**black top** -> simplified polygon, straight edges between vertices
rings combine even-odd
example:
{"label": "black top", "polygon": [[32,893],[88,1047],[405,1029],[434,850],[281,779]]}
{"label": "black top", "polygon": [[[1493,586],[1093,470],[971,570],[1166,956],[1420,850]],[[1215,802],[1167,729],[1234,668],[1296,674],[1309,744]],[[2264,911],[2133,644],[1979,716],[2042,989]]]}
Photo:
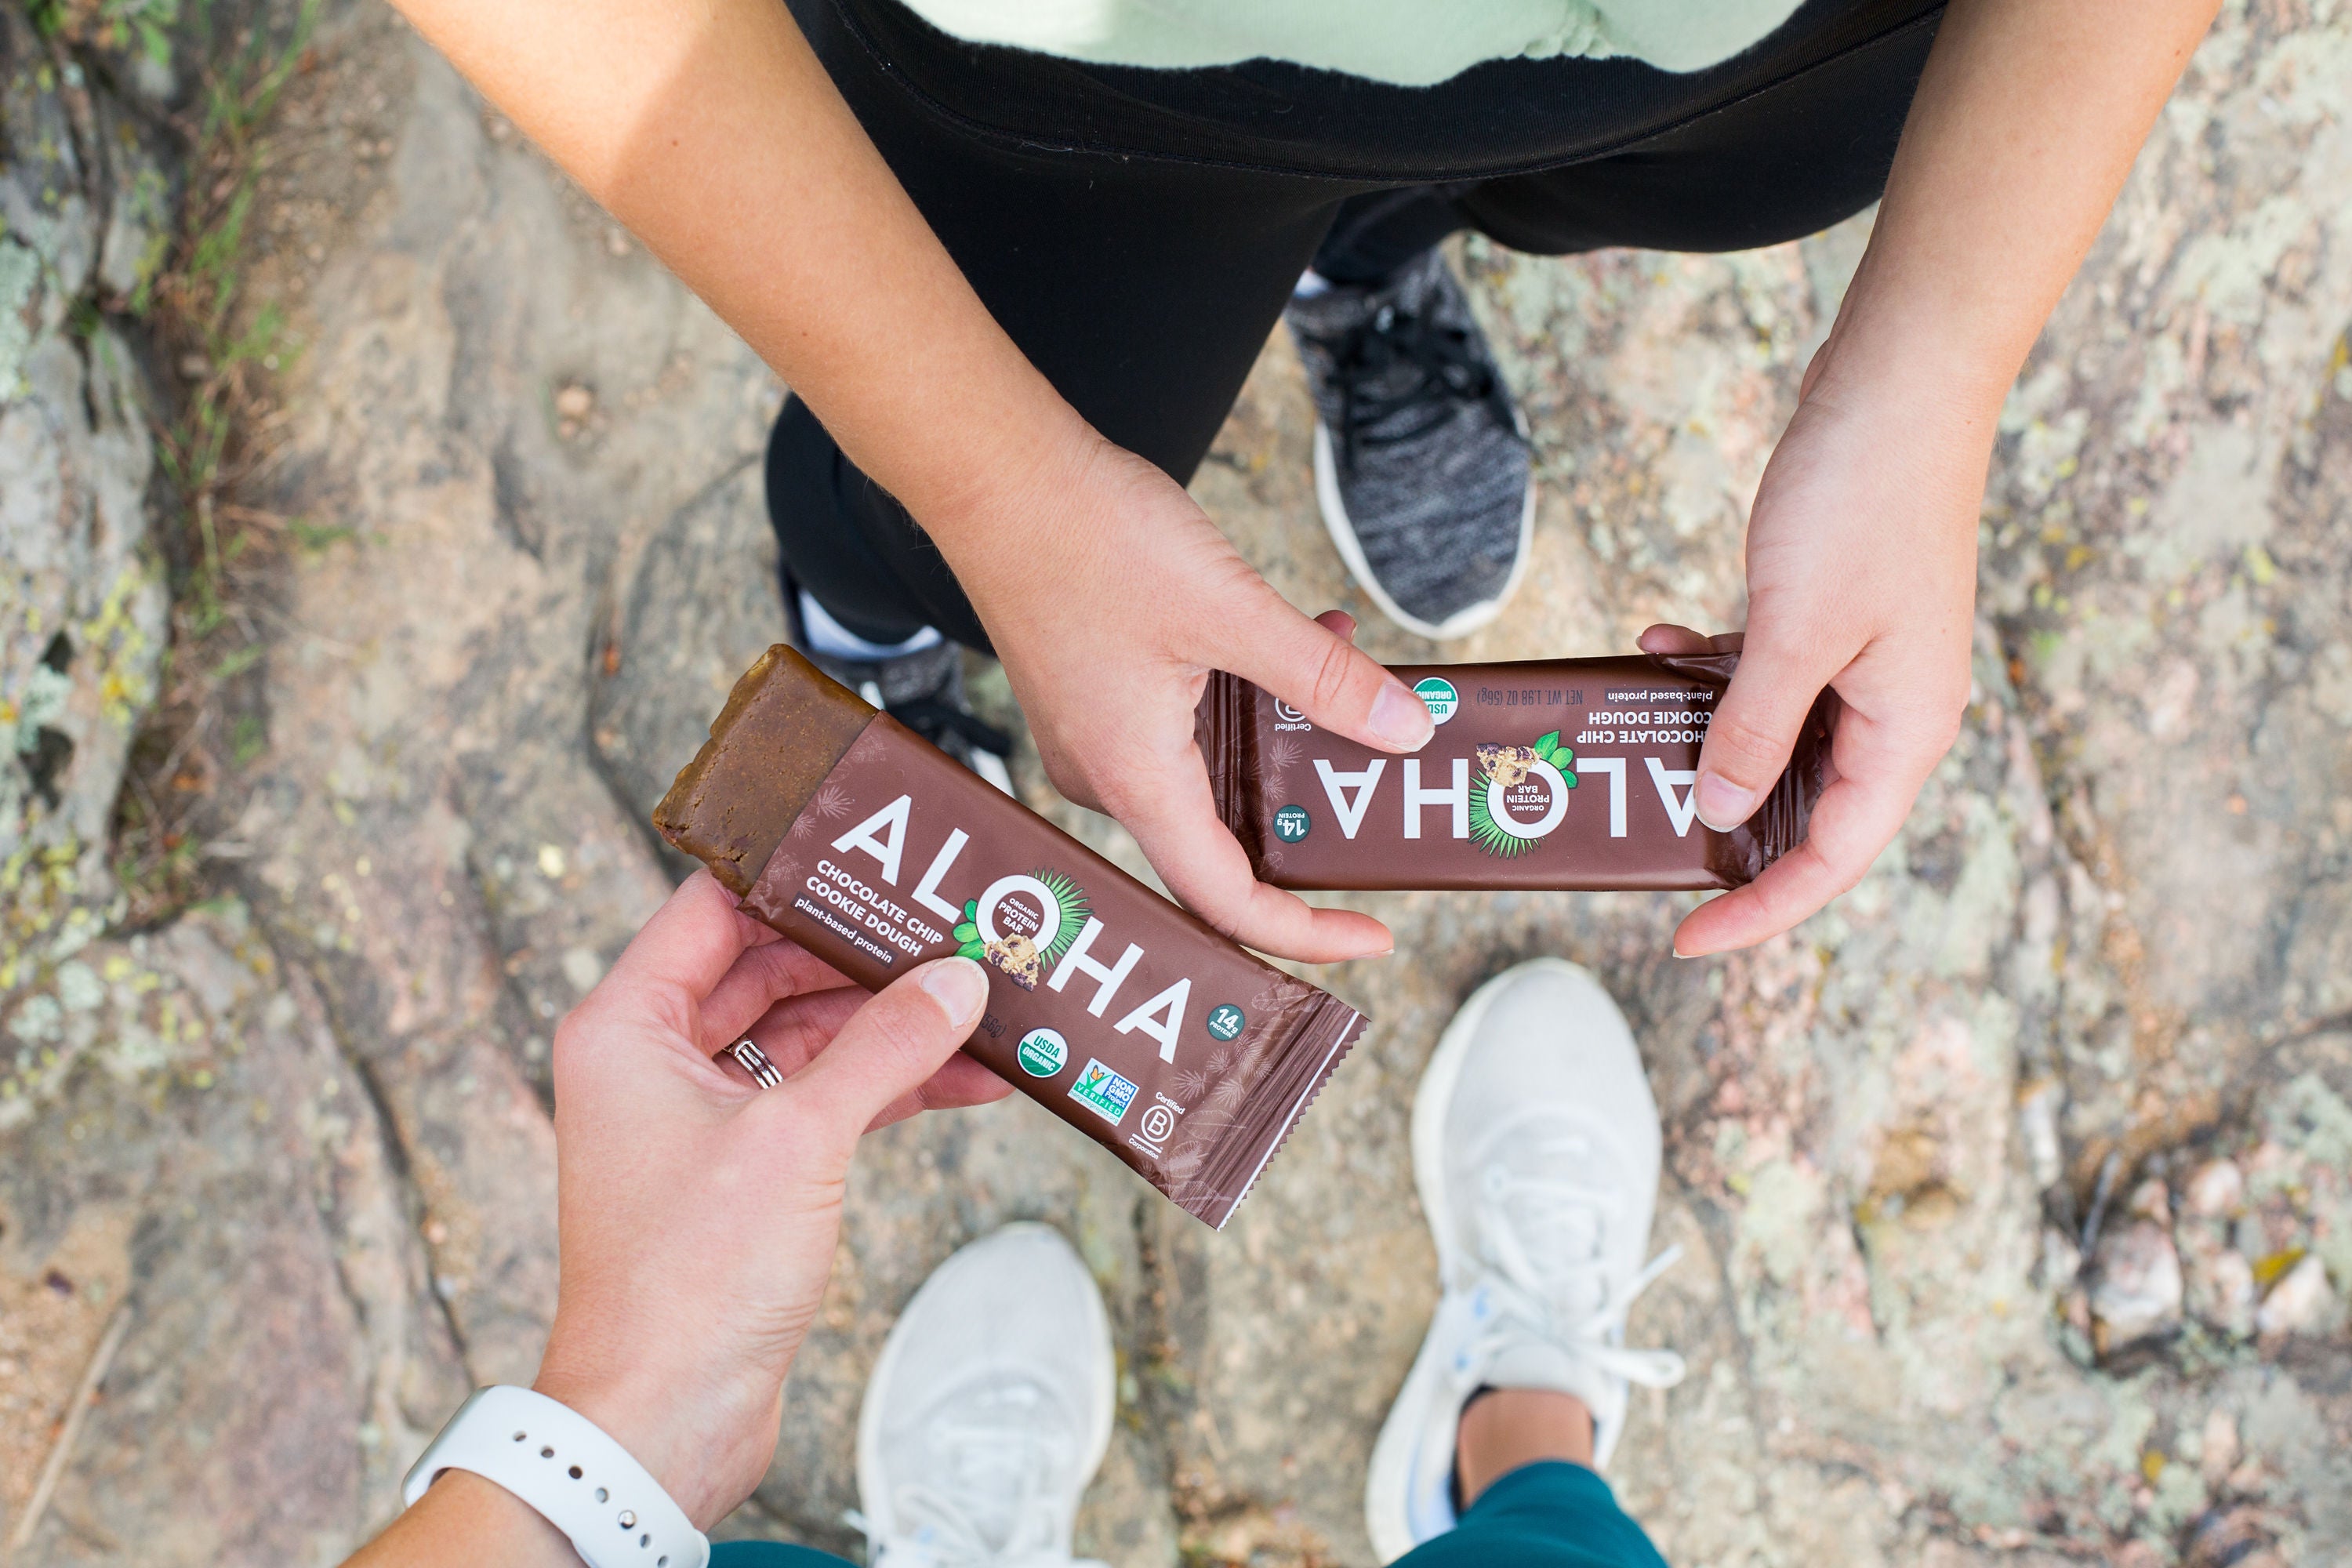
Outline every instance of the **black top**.
{"label": "black top", "polygon": [[1435,87],[1406,87],[1286,62],[1258,59],[1226,67],[1172,69],[1097,64],[958,39],[940,31],[895,0],[791,0],[796,13],[826,4],[879,66],[926,105],[969,133],[1017,145],[1386,183],[1463,181],[1552,168],[1606,155],[1906,32],[1932,30],[1942,13],[1941,0],[1807,0],[1780,27],[1742,53],[1701,71],[1676,74],[1632,59],[1499,59],[1480,64]]}

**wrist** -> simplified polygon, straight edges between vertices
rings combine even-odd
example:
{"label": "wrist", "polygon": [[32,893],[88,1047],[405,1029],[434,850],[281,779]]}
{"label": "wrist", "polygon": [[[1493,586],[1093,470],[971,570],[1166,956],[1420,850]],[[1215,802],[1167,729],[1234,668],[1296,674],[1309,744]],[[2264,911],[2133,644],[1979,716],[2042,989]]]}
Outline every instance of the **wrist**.
{"label": "wrist", "polygon": [[1195,524],[1222,547],[1223,538],[1175,482],[1155,466],[1109,441],[1076,416],[1049,441],[1042,439],[1018,461],[997,462],[984,479],[959,493],[937,514],[916,517],[938,545],[1003,657],[1009,645],[1045,636],[1045,627],[1098,617],[1108,575],[1122,581],[1146,559],[1169,563],[1187,524]]}
{"label": "wrist", "polygon": [[764,1473],[777,1440],[781,1413],[781,1381],[764,1393],[711,1374],[703,1367],[669,1371],[635,1357],[623,1365],[599,1364],[564,1351],[559,1327],[531,1387],[596,1424],[647,1470],[695,1523],[705,1530],[740,1503]]}
{"label": "wrist", "polygon": [[1024,399],[968,427],[960,440],[929,442],[925,463],[895,484],[884,481],[953,566],[960,581],[985,574],[990,563],[1035,550],[1051,531],[1050,517],[1085,489],[1107,443],[1073,407],[1046,386],[1044,397]]}
{"label": "wrist", "polygon": [[1806,395],[1863,389],[1877,403],[1895,395],[1906,419],[1931,418],[1948,427],[1994,421],[2041,328],[2038,314],[2029,321],[1995,301],[1969,301],[1958,280],[1941,279],[1916,265],[1886,258],[1875,246],[1864,258],[1843,299],[1832,331],[1806,375]]}

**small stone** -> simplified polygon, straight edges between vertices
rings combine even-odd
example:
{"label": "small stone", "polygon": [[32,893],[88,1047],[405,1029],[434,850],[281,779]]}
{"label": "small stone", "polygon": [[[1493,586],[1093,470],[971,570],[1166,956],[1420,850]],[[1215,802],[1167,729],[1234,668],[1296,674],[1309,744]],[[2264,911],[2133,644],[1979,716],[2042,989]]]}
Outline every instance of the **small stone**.
{"label": "small stone", "polygon": [[2237,1423],[2229,1411],[2218,1407],[2208,1413],[2201,1432],[2200,1472],[2210,1489],[2218,1487],[2236,1466],[2240,1456],[2240,1444]]}
{"label": "small stone", "polygon": [[2074,1283],[2080,1271],[2082,1259],[2079,1247],[2073,1237],[2055,1226],[2045,1226],[2042,1235],[2041,1265],[2042,1285],[2053,1291],[2066,1289]]}
{"label": "small stone", "polygon": [[2235,1213],[2242,1205],[2245,1185],[2242,1173],[2233,1160],[2220,1159],[2206,1163],[2190,1176],[2183,1196],[2188,1213],[2204,1217],[2222,1217]]}
{"label": "small stone", "polygon": [[2315,1256],[2306,1256],[2273,1286],[2255,1314],[2256,1330],[2263,1337],[2323,1331],[2331,1326],[2336,1315],[2336,1300],[2323,1262]]}
{"label": "small stone", "polygon": [[2185,1279],[2185,1303],[2190,1315],[2223,1332],[2244,1337],[2253,1332],[2256,1296],[2252,1267],[2241,1251],[2217,1244],[2206,1232],[2211,1227],[2199,1227],[2200,1235],[2182,1237],[2181,1252]]}
{"label": "small stone", "polygon": [[2184,1288],[2179,1256],[2168,1229],[2151,1220],[2142,1219],[2113,1234],[2099,1246],[2096,1260],[2096,1278],[2090,1292],[2090,1310],[2106,1331],[2106,1344],[2116,1347],[2176,1327],[2180,1319]]}
{"label": "small stone", "polygon": [[575,383],[566,384],[557,392],[554,401],[555,411],[561,417],[575,421],[584,420],[593,412],[595,399],[592,391],[583,385]]}
{"label": "small stone", "polygon": [[2169,1193],[2164,1182],[2155,1177],[2140,1182],[2133,1190],[2126,1205],[2126,1213],[2163,1225],[2168,1225],[2171,1218]]}
{"label": "small stone", "polygon": [[536,857],[537,867],[542,876],[551,880],[561,879],[566,871],[567,860],[562,847],[552,844],[543,844],[539,847]]}
{"label": "small stone", "polygon": [[572,946],[562,954],[561,966],[565,977],[578,993],[584,994],[593,988],[603,977],[604,967],[602,958],[594,950],[583,946]]}

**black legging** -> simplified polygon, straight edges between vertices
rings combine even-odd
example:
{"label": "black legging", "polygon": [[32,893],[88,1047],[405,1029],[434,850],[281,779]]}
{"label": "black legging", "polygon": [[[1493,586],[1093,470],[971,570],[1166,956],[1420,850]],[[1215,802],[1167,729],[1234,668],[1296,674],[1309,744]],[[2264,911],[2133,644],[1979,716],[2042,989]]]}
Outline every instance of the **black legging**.
{"label": "black legging", "polygon": [[[1808,0],[1783,27],[1747,52],[1706,71],[1675,75],[1627,60],[1489,61],[1434,89],[1405,89],[1272,61],[1182,72],[1097,67],[946,37],[893,0],[790,0],[795,17],[861,122],[979,296],[1021,350],[1098,432],[1186,482],[1207,450],[1304,268],[1345,282],[1372,279],[1463,227],[1524,252],[1558,255],[1620,245],[1697,252],[1747,248],[1814,233],[1876,199],[1941,11],[1922,0]],[[767,457],[768,503],[791,574],[845,626],[875,641],[897,641],[927,624],[982,650],[987,637],[937,549],[898,503],[855,468],[796,398],[779,419]]]}

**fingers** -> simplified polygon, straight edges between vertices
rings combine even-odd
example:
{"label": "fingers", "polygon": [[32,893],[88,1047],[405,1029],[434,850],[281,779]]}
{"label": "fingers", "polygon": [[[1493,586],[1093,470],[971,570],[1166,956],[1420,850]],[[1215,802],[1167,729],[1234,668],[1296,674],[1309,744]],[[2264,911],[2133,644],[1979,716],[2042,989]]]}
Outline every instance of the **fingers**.
{"label": "fingers", "polygon": [[1752,625],[1740,662],[1717,710],[1702,750],[1694,799],[1698,818],[1713,830],[1727,831],[1745,822],[1784,770],[1796,738],[1817,697],[1852,654],[1801,634],[1772,636],[1770,624]]}
{"label": "fingers", "polygon": [[872,995],[856,985],[845,985],[792,996],[774,1005],[759,1019],[713,1045],[714,1055],[737,1039],[749,1037],[783,1077],[790,1079],[816,1058]]}
{"label": "fingers", "polygon": [[1265,587],[1264,612],[1219,655],[1228,668],[1299,710],[1310,721],[1360,742],[1391,752],[1413,752],[1427,743],[1434,730],[1427,707],[1402,682],[1346,640],[1352,632],[1305,617]]}
{"label": "fingers", "polygon": [[698,869],[680,885],[632,940],[592,994],[589,1005],[645,1008],[677,1033],[691,1037],[693,1015],[746,950],[782,942],[779,934],[740,912],[735,900],[706,869]]}
{"label": "fingers", "polygon": [[1205,922],[1236,941],[1266,952],[1307,963],[1332,963],[1390,952],[1394,943],[1387,929],[1373,918],[1350,910],[1314,909],[1294,894],[1258,883],[1246,855],[1217,816],[1200,752],[1188,742],[1179,755],[1120,779],[1118,798],[1105,801],[1105,808],[1129,828],[1174,895]]}
{"label": "fingers", "polygon": [[1740,633],[1727,633],[1710,636],[1679,625],[1661,623],[1654,625],[1642,633],[1637,644],[1643,651],[1662,656],[1692,657],[1718,653],[1741,651],[1745,637]]}
{"label": "fingers", "polygon": [[754,1110],[769,1100],[814,1115],[816,1121],[852,1140],[887,1108],[930,1079],[963,1042],[984,1011],[989,990],[985,972],[971,959],[950,956],[916,967],[866,1002],[809,1064],[786,1082],[788,1092],[762,1096]]}
{"label": "fingers", "polygon": [[787,998],[833,990],[847,990],[849,1011],[867,994],[793,942],[778,941],[743,951],[701,1004],[698,1043],[706,1057],[741,1038],[779,1003]]}
{"label": "fingers", "polygon": [[866,1131],[894,1123],[926,1110],[957,1109],[993,1102],[1011,1095],[1013,1087],[972,1058],[960,1052],[946,1062],[929,1079],[889,1103],[869,1122]]}
{"label": "fingers", "polygon": [[1927,775],[1950,745],[1950,728],[1884,720],[1848,705],[1841,713],[1832,754],[1835,776],[1814,806],[1805,842],[1776,862],[1751,884],[1702,906],[1683,921],[1675,936],[1675,952],[1690,958],[1748,946],[1792,928],[1858,882],[1900,828]]}

